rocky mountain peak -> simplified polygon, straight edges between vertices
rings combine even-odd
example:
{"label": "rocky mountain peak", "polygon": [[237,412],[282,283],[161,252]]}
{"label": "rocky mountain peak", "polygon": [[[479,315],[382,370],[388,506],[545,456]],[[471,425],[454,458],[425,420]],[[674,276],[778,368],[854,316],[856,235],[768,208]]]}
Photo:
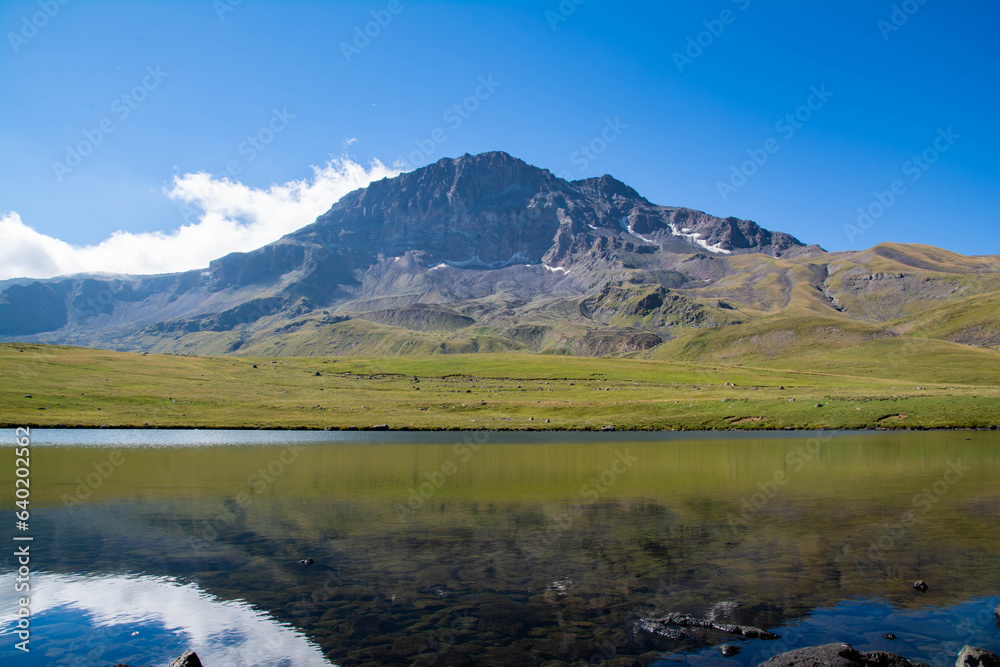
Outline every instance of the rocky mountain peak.
{"label": "rocky mountain peak", "polygon": [[650,203],[631,187],[609,175],[606,174],[600,177],[574,181],[570,184],[582,192],[595,197],[601,197],[610,199],[619,198],[627,200],[637,200],[646,204]]}

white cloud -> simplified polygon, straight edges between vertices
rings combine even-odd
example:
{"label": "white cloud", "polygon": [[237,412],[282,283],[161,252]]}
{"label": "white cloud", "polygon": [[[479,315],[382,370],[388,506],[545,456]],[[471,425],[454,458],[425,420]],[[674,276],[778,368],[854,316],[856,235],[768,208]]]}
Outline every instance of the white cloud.
{"label": "white cloud", "polygon": [[344,142],[344,146],[346,147],[351,145],[357,142],[359,138],[355,137],[347,138]]}
{"label": "white cloud", "polygon": [[[100,630],[107,629],[112,637],[122,628],[138,628],[137,632],[153,641],[171,635],[183,638],[183,646],[196,652],[206,665],[235,665],[259,667],[280,664],[315,667],[330,667],[321,650],[294,628],[277,622],[273,617],[242,600],[221,600],[191,583],[181,583],[169,578],[145,575],[68,575],[47,573],[32,573],[31,600],[32,623],[43,637],[58,620],[51,612],[60,612],[63,619],[73,610],[85,614],[86,621],[72,616],[78,636],[61,664],[82,664],[65,659],[81,658],[90,649],[106,647]],[[3,613],[0,628],[6,637],[13,633],[18,602],[14,592],[15,574],[0,575],[0,609]],[[154,642],[147,650],[157,650]]]}
{"label": "white cloud", "polygon": [[97,245],[77,246],[38,232],[24,223],[16,212],[6,212],[0,219],[0,279],[17,277],[46,278],[70,273],[97,272],[142,274],[175,272],[206,267],[211,260],[233,251],[249,251],[275,241],[284,235],[311,223],[344,195],[373,181],[400,173],[376,161],[368,169],[346,158],[339,158],[313,170],[313,177],[259,189],[225,178],[217,179],[206,173],[176,175],[171,188],[163,193],[179,204],[190,223],[168,232],[136,233],[118,231]]}

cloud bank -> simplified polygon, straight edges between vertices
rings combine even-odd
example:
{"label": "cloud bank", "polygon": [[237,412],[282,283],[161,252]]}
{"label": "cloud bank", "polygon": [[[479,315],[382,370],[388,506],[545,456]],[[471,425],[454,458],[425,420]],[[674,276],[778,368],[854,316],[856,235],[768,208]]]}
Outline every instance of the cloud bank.
{"label": "cloud bank", "polygon": [[252,250],[277,240],[282,236],[312,222],[345,194],[381,178],[394,176],[400,172],[375,161],[367,168],[347,158],[339,158],[313,169],[312,177],[259,189],[225,178],[216,178],[204,172],[174,177],[172,187],[163,193],[180,205],[186,224],[170,232],[134,233],[120,230],[96,245],[77,246],[38,232],[23,222],[16,212],[11,211],[0,216],[0,279],[20,277],[47,278],[71,273],[100,272],[135,274],[169,273],[206,267],[211,260],[231,252]]}

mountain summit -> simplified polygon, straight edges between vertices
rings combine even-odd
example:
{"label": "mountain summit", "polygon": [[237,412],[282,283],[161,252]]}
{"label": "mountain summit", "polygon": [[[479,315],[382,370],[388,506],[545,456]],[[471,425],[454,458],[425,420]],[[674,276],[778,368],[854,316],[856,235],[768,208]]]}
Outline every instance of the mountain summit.
{"label": "mountain summit", "polygon": [[[70,277],[41,281],[9,281],[0,291],[0,339],[91,345],[116,349],[225,354],[387,354],[521,350],[597,355],[635,352],[698,336],[704,331],[737,331],[766,317],[805,311],[817,316],[866,324],[940,305],[934,288],[924,281],[926,271],[948,272],[947,263],[916,260],[911,246],[878,247],[874,254],[830,253],[749,221],[652,203],[611,175],[569,182],[500,151],[447,159],[349,193],[315,221],[258,250],[221,256],[204,270],[141,277]],[[894,296],[873,313],[870,299],[855,294],[873,289],[906,290],[905,281],[923,281],[915,302],[902,308]],[[869,265],[907,269],[881,272],[876,280]]]}

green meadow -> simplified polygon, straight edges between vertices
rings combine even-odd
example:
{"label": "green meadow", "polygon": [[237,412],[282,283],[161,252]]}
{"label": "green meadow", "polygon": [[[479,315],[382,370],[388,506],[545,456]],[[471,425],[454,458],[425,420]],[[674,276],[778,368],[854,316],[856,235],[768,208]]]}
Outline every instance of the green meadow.
{"label": "green meadow", "polygon": [[708,363],[673,359],[589,358],[517,353],[412,356],[371,359],[350,357],[210,357],[127,353],[85,348],[13,343],[0,345],[0,420],[5,426],[92,427],[367,429],[382,425],[394,430],[564,430],[613,428],[621,430],[948,428],[996,428],[1000,414],[1000,366],[992,361],[996,353],[933,340],[876,340],[857,346],[834,350],[800,348],[788,357],[745,357],[742,364]]}

